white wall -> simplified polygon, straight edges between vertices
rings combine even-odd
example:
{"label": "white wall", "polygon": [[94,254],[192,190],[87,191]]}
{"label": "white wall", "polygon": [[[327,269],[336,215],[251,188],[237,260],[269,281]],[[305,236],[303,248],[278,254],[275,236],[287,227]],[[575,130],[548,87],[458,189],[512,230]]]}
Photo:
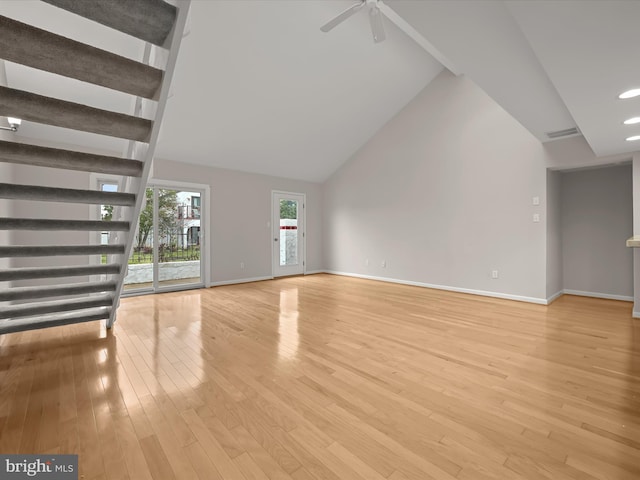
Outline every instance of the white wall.
{"label": "white wall", "polygon": [[[640,152],[636,152],[633,156],[632,165],[632,179],[633,201],[633,235],[640,235]],[[640,318],[640,248],[632,248],[633,254],[633,258],[634,298],[633,317]]]}
{"label": "white wall", "polygon": [[[546,297],[546,228],[545,223],[546,153],[542,145],[516,121],[468,79],[443,72],[326,182],[324,190],[325,265],[328,270],[532,298],[542,302]],[[539,196],[542,202],[539,207],[532,206],[532,196]],[[541,223],[532,223],[533,212],[540,212]],[[490,271],[499,269],[499,279],[491,279]],[[386,268],[380,267],[383,260],[387,262]]]}
{"label": "white wall", "polygon": [[[271,218],[271,189],[303,193],[307,194],[306,271],[311,272],[323,269],[321,238],[321,186],[317,184],[159,160],[154,164],[154,177],[158,179],[211,185],[210,242],[212,249],[209,259],[212,263],[212,283],[227,282],[271,276],[271,232],[267,225]],[[14,166],[12,179],[15,183],[54,186],[83,189],[94,188],[88,173],[26,166]],[[27,218],[91,219],[90,211],[97,206],[31,201],[14,201],[12,215]],[[89,244],[91,232],[56,232],[14,231],[11,245]],[[15,258],[12,266],[18,267],[75,265],[88,263],[88,258],[84,256]],[[15,282],[17,286],[44,283],[39,280]],[[3,201],[0,208],[6,209],[9,203]],[[63,281],[83,281],[82,277]],[[60,281],[53,278],[46,283],[55,283]],[[3,172],[4,164],[0,163],[0,176]],[[240,270],[240,262],[244,262],[245,268]]]}
{"label": "white wall", "polygon": [[[211,185],[209,223],[211,230],[209,238],[212,251],[210,258],[213,283],[240,281],[244,279],[270,277],[272,273],[272,240],[271,228],[267,226],[271,219],[271,191],[278,190],[306,194],[306,272],[317,271],[323,269],[321,224],[322,212],[322,192],[319,184],[280,178],[162,160],[155,160],[154,165],[154,178],[158,179]],[[239,267],[242,261],[245,266],[244,270]]]}
{"label": "white wall", "polygon": [[[0,183],[13,183],[13,166],[10,164],[0,162]],[[12,202],[8,200],[2,200],[0,203],[0,217],[10,217],[12,209]],[[0,230],[0,245],[12,245],[11,240],[12,234],[10,231]],[[0,60],[0,86],[7,86],[7,81],[4,61]],[[0,140],[6,141],[11,140],[12,133],[0,129]],[[9,268],[11,264],[10,259],[0,258],[0,268]],[[8,286],[8,283],[0,282],[0,288]]]}
{"label": "white wall", "polygon": [[626,247],[625,242],[633,233],[632,165],[615,166],[609,167],[562,173],[562,199],[561,203],[563,266],[563,282],[565,291],[587,292],[596,295],[609,295],[633,298],[633,250]]}
{"label": "white wall", "polygon": [[[12,165],[7,163],[0,163],[0,183],[13,183],[13,176]],[[12,202],[8,200],[0,200],[0,217],[12,217]],[[12,232],[7,230],[0,230],[0,245],[12,245]],[[9,268],[11,265],[11,260],[7,258],[0,258],[0,268]],[[9,286],[10,283],[0,282],[0,288],[5,288]],[[4,134],[0,132],[0,140],[4,140]]]}
{"label": "white wall", "polygon": [[561,190],[561,172],[548,170],[547,173],[547,274],[546,295],[547,299],[552,299],[557,295],[562,293],[563,287],[563,250],[562,239]]}

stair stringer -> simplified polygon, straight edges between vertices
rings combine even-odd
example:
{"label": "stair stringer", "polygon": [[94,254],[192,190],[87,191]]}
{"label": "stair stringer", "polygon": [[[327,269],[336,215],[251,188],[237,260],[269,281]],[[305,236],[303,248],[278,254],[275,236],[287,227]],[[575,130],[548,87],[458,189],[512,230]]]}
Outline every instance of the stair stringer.
{"label": "stair stringer", "polygon": [[124,254],[117,255],[118,261],[123,267],[119,274],[111,277],[116,282],[113,307],[107,320],[106,325],[109,330],[115,322],[126,275],[128,260],[131,254],[138,226],[139,216],[146,198],[145,192],[152,168],[153,160],[162,125],[164,113],[169,96],[170,87],[177,61],[179,51],[189,11],[191,0],[177,0],[176,5],[178,12],[172,31],[167,42],[168,51],[164,51],[159,47],[148,43],[145,49],[145,63],[149,64],[161,61],[162,57],[166,54],[166,65],[164,69],[164,76],[157,103],[146,101],[140,97],[136,99],[134,109],[134,116],[141,116],[155,109],[153,116],[153,126],[148,144],[133,141],[129,141],[126,156],[131,159],[142,161],[143,165],[141,177],[127,177],[122,180],[120,191],[127,193],[136,193],[136,201],[133,208],[114,207],[114,220],[130,222],[131,227],[128,232],[118,232],[114,235],[110,235],[109,244],[115,244],[122,243],[126,244]]}

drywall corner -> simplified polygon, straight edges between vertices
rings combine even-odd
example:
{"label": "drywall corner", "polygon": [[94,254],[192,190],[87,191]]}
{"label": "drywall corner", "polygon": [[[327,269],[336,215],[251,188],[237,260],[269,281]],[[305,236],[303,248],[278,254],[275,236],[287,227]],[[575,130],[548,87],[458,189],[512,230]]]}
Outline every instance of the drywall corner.
{"label": "drywall corner", "polygon": [[557,171],[547,170],[546,226],[546,237],[547,241],[546,250],[546,297],[551,301],[561,294],[563,287],[563,265],[562,234],[561,207],[561,173]]}

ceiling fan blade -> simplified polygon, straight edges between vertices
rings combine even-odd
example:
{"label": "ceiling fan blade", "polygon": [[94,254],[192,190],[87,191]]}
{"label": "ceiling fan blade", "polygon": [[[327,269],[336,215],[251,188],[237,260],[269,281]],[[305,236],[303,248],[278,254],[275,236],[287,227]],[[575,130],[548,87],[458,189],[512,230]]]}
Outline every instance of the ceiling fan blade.
{"label": "ceiling fan blade", "polygon": [[353,15],[359,10],[366,5],[366,0],[362,0],[362,1],[353,5],[341,13],[321,27],[321,31],[328,32],[347,19]]}
{"label": "ceiling fan blade", "polygon": [[385,40],[386,36],[383,24],[383,16],[379,8],[376,6],[371,8],[369,12],[370,20],[371,27],[374,40],[375,43],[379,43]]}

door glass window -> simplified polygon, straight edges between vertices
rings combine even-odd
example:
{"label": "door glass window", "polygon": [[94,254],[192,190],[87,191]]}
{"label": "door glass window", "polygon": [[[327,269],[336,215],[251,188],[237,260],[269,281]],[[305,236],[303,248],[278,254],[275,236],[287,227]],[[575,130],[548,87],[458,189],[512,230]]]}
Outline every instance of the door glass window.
{"label": "door glass window", "polygon": [[299,261],[298,248],[298,202],[294,200],[284,199],[280,199],[280,266],[285,266],[298,265]]}

